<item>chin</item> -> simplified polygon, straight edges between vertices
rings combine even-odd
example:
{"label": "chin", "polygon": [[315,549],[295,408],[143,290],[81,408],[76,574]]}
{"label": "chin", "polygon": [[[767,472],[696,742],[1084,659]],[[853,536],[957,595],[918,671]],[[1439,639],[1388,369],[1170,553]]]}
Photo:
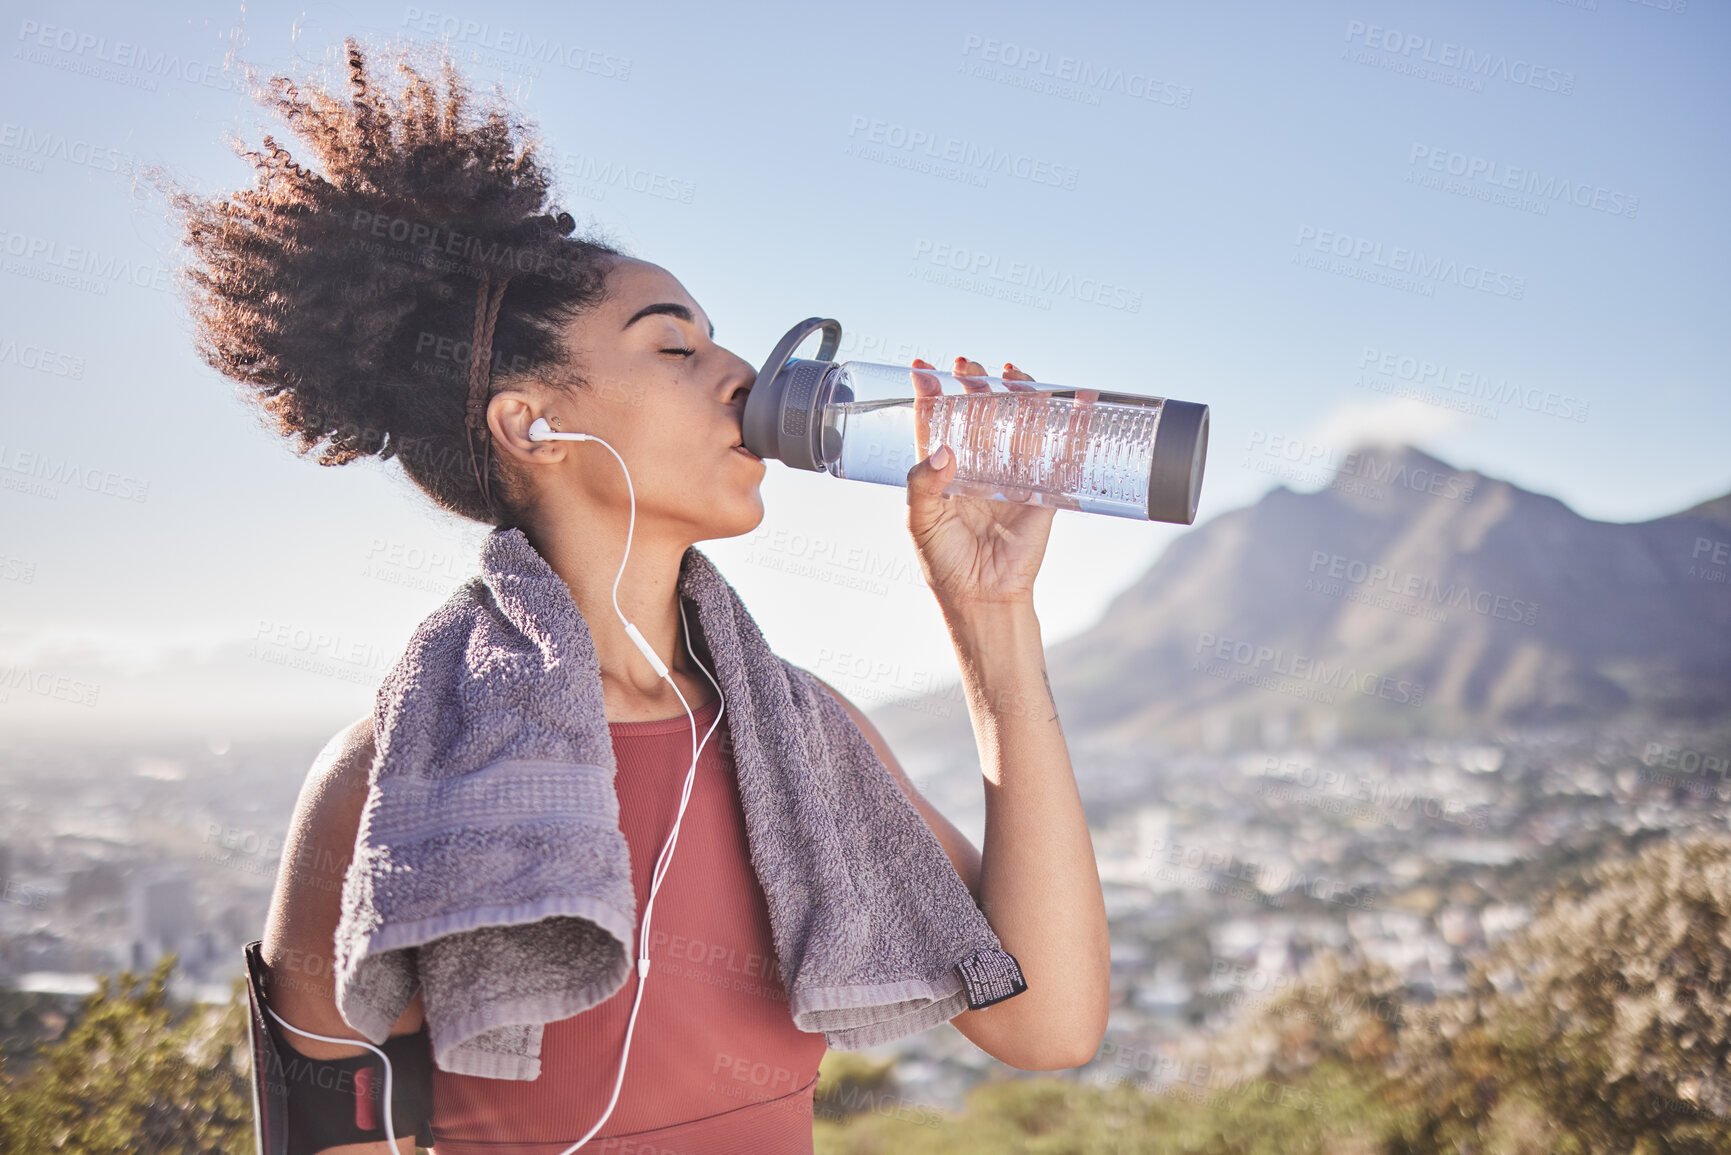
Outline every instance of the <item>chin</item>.
{"label": "chin", "polygon": [[705,506],[704,540],[722,539],[741,536],[753,532],[764,521],[765,511],[759,489],[754,485],[748,492],[731,495],[728,501]]}

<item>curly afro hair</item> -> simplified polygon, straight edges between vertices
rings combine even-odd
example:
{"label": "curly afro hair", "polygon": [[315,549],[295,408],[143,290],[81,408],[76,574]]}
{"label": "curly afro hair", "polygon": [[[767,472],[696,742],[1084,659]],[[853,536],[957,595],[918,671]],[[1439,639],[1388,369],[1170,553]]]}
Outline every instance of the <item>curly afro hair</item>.
{"label": "curly afro hair", "polygon": [[363,456],[399,459],[409,477],[441,507],[480,522],[506,526],[520,519],[521,490],[496,454],[484,454],[491,502],[484,495],[465,428],[478,295],[506,281],[493,332],[489,395],[513,378],[536,378],[560,389],[585,386],[567,367],[559,330],[604,297],[607,268],[625,252],[600,238],[573,236],[574,219],[548,204],[550,176],[535,155],[534,131],[498,105],[472,112],[473,97],[448,57],[439,62],[443,89],[412,64],[406,49],[396,56],[402,86],[394,98],[377,90],[359,44],[347,40],[347,100],[276,75],[257,88],[258,101],[281,117],[310,152],[316,167],[303,167],[268,133],[260,150],[234,144],[256,173],[253,187],[206,200],[177,189],[171,193],[191,256],[186,274],[198,353],[205,362],[238,383],[303,457],[317,451],[319,465],[341,465]]}

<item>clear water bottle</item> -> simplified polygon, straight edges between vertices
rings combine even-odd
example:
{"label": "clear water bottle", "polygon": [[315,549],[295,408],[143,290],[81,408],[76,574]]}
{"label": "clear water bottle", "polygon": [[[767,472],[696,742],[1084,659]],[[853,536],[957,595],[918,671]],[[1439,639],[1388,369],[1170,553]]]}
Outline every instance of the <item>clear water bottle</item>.
{"label": "clear water bottle", "polygon": [[[910,469],[943,443],[957,454],[957,470],[945,493],[1187,525],[1194,522],[1206,456],[1209,407],[1186,401],[986,377],[958,379],[946,372],[871,362],[830,360],[841,340],[840,324],[831,319],[810,318],[787,332],[759,373],[744,409],[744,444],[761,458],[846,479],[904,486]],[[825,333],[815,360],[790,357],[801,341],[818,328]]]}

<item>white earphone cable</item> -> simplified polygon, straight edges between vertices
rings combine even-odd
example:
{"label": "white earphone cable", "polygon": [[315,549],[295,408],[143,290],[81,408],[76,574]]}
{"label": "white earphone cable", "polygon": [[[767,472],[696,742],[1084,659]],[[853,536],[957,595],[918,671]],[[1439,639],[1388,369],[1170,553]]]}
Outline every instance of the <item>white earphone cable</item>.
{"label": "white earphone cable", "polygon": [[[614,608],[627,633],[673,689],[685,709],[692,727],[693,756],[672,830],[658,857],[640,927],[637,964],[638,984],[622,1050],[621,1061],[609,1102],[603,1114],[585,1135],[560,1155],[570,1155],[592,1138],[609,1117],[617,1102],[649,968],[650,923],[655,899],[668,868],[694,782],[695,772],[701,749],[719,724],[726,704],[722,701],[715,720],[700,746],[697,741],[694,714],[679,687],[634,625],[626,620],[617,603],[617,588],[625,567],[624,559],[613,586]],[[626,545],[627,559],[634,529],[635,499],[628,469],[619,454],[604,440],[592,435],[578,434],[565,436],[595,441],[612,452],[625,474],[631,506]],[[681,600],[680,605],[682,627],[688,653],[716,689],[719,699],[721,691],[713,676],[697,660],[691,645],[688,620]]]}
{"label": "white earphone cable", "polygon": [[[628,636],[679,698],[691,724],[693,755],[671,832],[658,857],[641,921],[635,969],[638,981],[613,1090],[606,1109],[589,1131],[560,1155],[571,1155],[592,1138],[612,1113],[619,1097],[634,1029],[649,968],[650,923],[655,897],[667,872],[693,786],[700,754],[722,719],[726,704],[717,680],[697,658],[693,649],[683,599],[678,602],[687,653],[717,691],[719,711],[701,744],[697,739],[694,714],[668,669],[635,626],[624,617],[617,600],[617,590],[628,560],[635,522],[635,497],[629,473],[622,458],[607,441],[589,434],[552,432],[543,419],[537,419],[530,429],[530,440],[596,441],[613,454],[624,472],[630,501],[630,511],[624,557],[612,588],[613,607]],[[395,1150],[396,1138],[391,1117],[391,1070],[389,1057],[365,1040],[317,1035],[292,1026],[267,1005],[266,1009],[282,1026],[298,1034],[328,1042],[363,1046],[379,1056],[385,1065],[384,1122],[388,1142]]]}
{"label": "white earphone cable", "polygon": [[306,1031],[291,1025],[267,1005],[264,1009],[283,1027],[300,1035],[326,1042],[361,1046],[378,1055],[385,1064],[384,1105],[383,1114],[387,1140],[394,1152],[397,1141],[392,1122],[392,1078],[390,1061],[383,1051],[364,1040],[326,1036]]}

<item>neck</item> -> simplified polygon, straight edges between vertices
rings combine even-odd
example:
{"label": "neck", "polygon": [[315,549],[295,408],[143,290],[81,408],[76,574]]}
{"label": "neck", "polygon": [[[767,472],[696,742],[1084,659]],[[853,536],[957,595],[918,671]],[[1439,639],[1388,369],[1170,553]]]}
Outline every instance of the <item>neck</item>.
{"label": "neck", "polygon": [[667,534],[658,534],[640,518],[634,532],[622,577],[619,568],[625,549],[627,518],[605,510],[565,508],[556,523],[522,527],[527,539],[563,581],[589,626],[599,664],[604,696],[623,716],[645,707],[680,710],[678,697],[632,642],[614,608],[614,581],[618,576],[617,605],[627,621],[633,622],[670,671],[693,709],[713,696],[707,677],[695,669],[687,653],[678,600],[678,579],[683,556],[692,543]]}

